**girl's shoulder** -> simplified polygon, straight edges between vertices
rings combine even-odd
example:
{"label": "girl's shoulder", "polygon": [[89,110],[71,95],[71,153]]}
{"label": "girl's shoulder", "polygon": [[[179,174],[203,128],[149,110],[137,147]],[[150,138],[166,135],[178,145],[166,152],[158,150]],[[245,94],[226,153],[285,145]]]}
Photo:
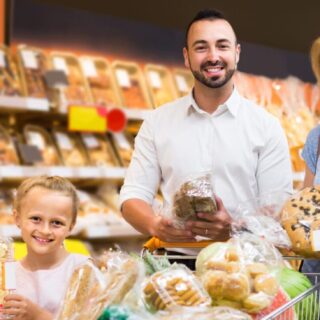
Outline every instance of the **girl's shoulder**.
{"label": "girl's shoulder", "polygon": [[68,260],[65,262],[73,264],[74,266],[78,266],[83,264],[89,261],[91,258],[92,257],[81,254],[74,253],[70,253],[70,254],[66,260]]}

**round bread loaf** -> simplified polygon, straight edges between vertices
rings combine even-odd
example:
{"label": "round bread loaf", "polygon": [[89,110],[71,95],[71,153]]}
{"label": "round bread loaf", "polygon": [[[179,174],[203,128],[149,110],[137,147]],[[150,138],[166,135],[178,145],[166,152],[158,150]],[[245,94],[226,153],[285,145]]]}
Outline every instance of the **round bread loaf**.
{"label": "round bread loaf", "polygon": [[[292,250],[296,253],[308,257],[320,257],[320,251],[315,251],[314,248],[315,242],[312,242],[312,239],[317,240],[313,231],[320,230],[320,186],[316,186],[314,187],[309,187],[304,189],[289,199],[284,206],[281,213],[281,222],[290,237],[292,244]],[[320,243],[320,237],[318,241]]]}

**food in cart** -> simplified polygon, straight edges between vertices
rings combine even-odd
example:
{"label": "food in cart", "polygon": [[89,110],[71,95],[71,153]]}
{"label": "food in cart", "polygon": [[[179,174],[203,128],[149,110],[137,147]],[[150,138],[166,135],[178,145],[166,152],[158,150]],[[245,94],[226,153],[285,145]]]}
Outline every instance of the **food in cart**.
{"label": "food in cart", "polygon": [[319,185],[314,187],[309,187],[302,190],[291,197],[284,206],[281,215],[281,221],[291,240],[292,244],[292,250],[296,253],[303,256],[320,258],[320,189]]}

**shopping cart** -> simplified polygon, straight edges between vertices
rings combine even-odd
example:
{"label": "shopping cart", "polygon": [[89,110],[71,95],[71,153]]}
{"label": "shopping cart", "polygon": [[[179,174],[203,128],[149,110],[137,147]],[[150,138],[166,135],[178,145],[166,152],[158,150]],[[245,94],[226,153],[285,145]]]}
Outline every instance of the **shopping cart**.
{"label": "shopping cart", "polygon": [[[320,273],[308,273],[310,274],[305,274],[310,280],[314,286],[309,289],[277,309],[259,320],[320,320]],[[203,241],[188,243],[189,242],[183,243],[165,242],[155,237],[153,237],[145,243],[141,253],[143,256],[147,250],[152,253],[155,258],[164,255],[160,252],[158,255],[158,249],[167,249],[171,250],[185,248],[202,248],[214,242],[211,241]],[[282,256],[286,261],[290,262],[294,265],[304,258],[290,255]],[[193,255],[182,255],[184,256],[176,255],[171,255],[167,258],[178,260],[193,259],[197,257]],[[294,317],[294,315],[298,315],[298,317]]]}

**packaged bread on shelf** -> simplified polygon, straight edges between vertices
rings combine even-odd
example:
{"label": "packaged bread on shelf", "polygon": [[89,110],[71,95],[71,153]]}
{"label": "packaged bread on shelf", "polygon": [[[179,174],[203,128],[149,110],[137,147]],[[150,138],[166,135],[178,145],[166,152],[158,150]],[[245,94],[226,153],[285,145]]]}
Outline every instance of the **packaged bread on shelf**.
{"label": "packaged bread on shelf", "polygon": [[175,264],[168,268],[157,272],[145,280],[143,287],[143,298],[148,308],[152,310],[168,310],[176,307],[183,306],[193,307],[209,306],[211,302],[210,298],[200,283],[188,268],[183,265]]}
{"label": "packaged bread on shelf", "polygon": [[130,62],[118,61],[113,61],[112,67],[120,97],[121,103],[122,106],[128,108],[147,109],[151,108],[151,103],[146,87],[142,72],[138,64]]}
{"label": "packaged bread on shelf", "polygon": [[0,124],[0,165],[18,165],[19,161],[15,147],[11,137],[7,130],[2,126]]}
{"label": "packaged bread on shelf", "polygon": [[45,166],[56,166],[61,164],[58,152],[49,133],[44,128],[35,125],[27,124],[23,130],[24,137],[27,144],[35,146],[39,149],[42,156],[42,160],[36,163],[36,165]]}
{"label": "packaged bread on shelf", "polygon": [[109,140],[107,136],[98,134],[83,133],[81,136],[84,145],[88,154],[90,160],[90,164],[94,166],[101,166],[114,167],[118,166],[118,162],[115,153]]}
{"label": "packaged bread on shelf", "polygon": [[13,207],[14,191],[11,189],[1,189],[0,192],[0,225],[14,225],[14,218],[12,213]]}
{"label": "packaged bread on shelf", "polygon": [[301,256],[309,257],[320,258],[320,187],[318,186],[306,188],[295,194],[285,203],[281,213],[281,223],[287,232],[292,243],[292,251]]}
{"label": "packaged bread on shelf", "polygon": [[44,52],[40,49],[29,46],[24,45],[20,45],[17,52],[22,82],[24,92],[26,96],[36,98],[47,98],[47,95],[44,77],[45,72],[48,70],[48,62],[47,57]]}
{"label": "packaged bread on shelf", "polygon": [[194,83],[193,77],[191,73],[187,69],[177,68],[173,70],[174,81],[176,89],[176,91],[179,97],[181,97],[187,95],[192,90]]}
{"label": "packaged bread on shelf", "polygon": [[56,145],[57,145],[64,165],[72,167],[80,166],[84,166],[88,165],[88,161],[84,147],[81,142],[79,137],[75,133],[71,133],[66,131],[62,129],[55,128],[53,131],[53,135],[55,139]]}
{"label": "packaged bread on shelf", "polygon": [[59,70],[64,72],[68,81],[68,85],[61,88],[56,94],[55,100],[59,107],[61,111],[65,111],[68,105],[75,104],[88,104],[92,103],[92,98],[89,89],[87,81],[82,72],[82,69],[78,59],[75,55],[68,53],[52,52],[50,55],[51,68],[55,70]]}
{"label": "packaged bread on shelf", "polygon": [[130,142],[134,139],[127,133],[112,133],[111,135],[114,146],[117,153],[120,161],[122,165],[126,167],[129,166],[131,159],[133,151],[132,142]]}
{"label": "packaged bread on shelf", "polygon": [[13,58],[10,50],[4,45],[0,45],[0,95],[7,96],[22,96],[22,91],[20,78],[18,72],[18,68]]}
{"label": "packaged bread on shelf", "polygon": [[175,99],[177,95],[176,94],[174,85],[171,73],[169,71],[166,67],[159,65],[147,64],[145,67],[145,72],[147,83],[147,87],[149,91],[153,105],[154,107],[158,107]]}
{"label": "packaged bread on shelf", "polygon": [[84,76],[86,77],[91,92],[93,103],[99,106],[116,107],[120,107],[120,98],[116,87],[115,80],[108,61],[101,57],[81,57],[80,60]]}

